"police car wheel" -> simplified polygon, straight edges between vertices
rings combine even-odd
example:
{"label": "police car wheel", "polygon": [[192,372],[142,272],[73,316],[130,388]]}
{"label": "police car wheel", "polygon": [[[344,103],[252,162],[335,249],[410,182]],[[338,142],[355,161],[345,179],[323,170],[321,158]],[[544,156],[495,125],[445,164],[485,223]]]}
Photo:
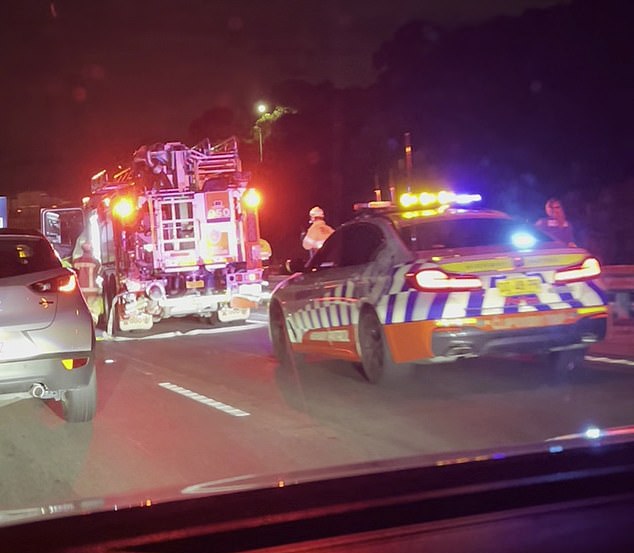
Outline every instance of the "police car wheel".
{"label": "police car wheel", "polygon": [[377,383],[383,376],[386,368],[390,369],[393,365],[381,324],[377,316],[373,311],[366,310],[361,313],[359,324],[359,342],[361,353],[361,369],[366,379],[371,383]]}
{"label": "police car wheel", "polygon": [[288,337],[282,309],[278,303],[274,303],[270,308],[269,317],[269,322],[273,353],[282,365],[289,365],[292,360],[292,351]]}
{"label": "police car wheel", "polygon": [[562,351],[552,352],[549,359],[550,365],[556,374],[562,376],[582,374],[585,368],[585,356],[587,352],[587,348],[579,348],[581,349],[564,350]]}

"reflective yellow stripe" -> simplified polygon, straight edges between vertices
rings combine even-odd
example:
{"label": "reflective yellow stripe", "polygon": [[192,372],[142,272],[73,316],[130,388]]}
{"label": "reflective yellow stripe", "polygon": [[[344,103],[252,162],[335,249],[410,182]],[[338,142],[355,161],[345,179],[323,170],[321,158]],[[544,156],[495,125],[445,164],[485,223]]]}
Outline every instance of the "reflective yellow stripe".
{"label": "reflective yellow stripe", "polygon": [[547,255],[525,256],[523,266],[529,268],[545,266],[556,266],[565,267],[578,264],[587,256],[583,254],[578,254],[557,254]]}
{"label": "reflective yellow stripe", "polygon": [[605,313],[609,312],[607,306],[599,306],[595,307],[590,307],[578,308],[576,312],[580,315],[585,315]]}
{"label": "reflective yellow stripe", "polygon": [[512,259],[509,257],[498,257],[498,258],[482,260],[466,261],[442,264],[441,268],[446,271],[454,273],[474,273],[490,271],[496,271],[509,270],[513,269]]}
{"label": "reflective yellow stripe", "polygon": [[435,321],[436,327],[446,327],[469,326],[475,326],[478,322],[478,318],[456,318],[454,319],[440,319]]}
{"label": "reflective yellow stripe", "polygon": [[544,267],[565,267],[580,264],[587,255],[574,253],[576,254],[566,254],[522,255],[522,266],[516,267],[513,262],[513,258],[507,256],[481,260],[465,261],[446,263],[440,265],[443,270],[453,273],[470,273],[470,274],[493,271],[505,271]]}

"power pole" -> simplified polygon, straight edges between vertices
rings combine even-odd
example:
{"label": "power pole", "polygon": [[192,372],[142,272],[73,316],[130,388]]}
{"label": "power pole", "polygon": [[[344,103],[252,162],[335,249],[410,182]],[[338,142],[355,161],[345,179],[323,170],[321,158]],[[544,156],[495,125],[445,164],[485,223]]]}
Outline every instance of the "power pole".
{"label": "power pole", "polygon": [[409,132],[404,133],[405,157],[406,183],[407,193],[411,192],[412,172],[412,154],[411,137]]}

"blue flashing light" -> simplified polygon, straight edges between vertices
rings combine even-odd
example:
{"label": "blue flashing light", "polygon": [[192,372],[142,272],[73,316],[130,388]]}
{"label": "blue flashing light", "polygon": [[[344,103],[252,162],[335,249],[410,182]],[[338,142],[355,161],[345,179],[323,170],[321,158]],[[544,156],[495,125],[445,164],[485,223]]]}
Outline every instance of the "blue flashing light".
{"label": "blue flashing light", "polygon": [[601,435],[601,431],[599,428],[595,427],[589,427],[585,432],[584,434],[586,438],[591,439],[596,439],[600,437]]}
{"label": "blue flashing light", "polygon": [[563,447],[559,445],[555,445],[557,446],[553,446],[549,447],[549,452],[552,453],[559,453],[563,452]]}
{"label": "blue flashing light", "polygon": [[531,249],[536,245],[537,241],[534,235],[528,232],[524,231],[519,231],[514,233],[511,237],[511,241],[514,247],[521,250],[527,250]]}
{"label": "blue flashing light", "polygon": [[461,205],[466,205],[477,202],[482,201],[482,196],[479,194],[456,194],[454,202]]}

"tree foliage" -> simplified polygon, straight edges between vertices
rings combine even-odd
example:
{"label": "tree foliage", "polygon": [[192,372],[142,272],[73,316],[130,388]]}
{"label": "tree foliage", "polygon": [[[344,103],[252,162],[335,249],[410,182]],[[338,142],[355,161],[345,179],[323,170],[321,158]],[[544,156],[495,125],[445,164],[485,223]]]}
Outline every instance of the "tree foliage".
{"label": "tree foliage", "polygon": [[[370,88],[336,89],[331,83],[281,82],[270,91],[270,100],[281,106],[291,106],[296,110],[275,121],[262,120],[265,156],[255,173],[274,205],[264,210],[262,226],[278,251],[298,253],[299,234],[306,225],[306,214],[313,205],[322,205],[330,222],[336,225],[350,216],[352,203],[371,199],[376,185],[386,194],[390,184],[402,190],[405,183],[403,136],[409,132],[413,143],[413,182],[418,186],[450,187],[483,194],[489,205],[531,220],[542,216],[545,199],[557,195],[570,204],[569,213],[582,238],[607,252],[607,238],[594,239],[598,234],[613,235],[596,223],[618,215],[605,196],[618,197],[621,205],[632,203],[632,189],[622,184],[633,178],[634,114],[630,104],[634,95],[634,35],[629,27],[634,18],[634,5],[625,0],[577,0],[553,8],[529,11],[520,17],[502,17],[479,25],[447,31],[424,21],[409,21],[376,51],[373,59],[379,78]],[[235,122],[228,111],[214,108],[192,123],[192,135],[225,135]],[[253,145],[253,121],[241,127],[245,145]],[[612,261],[625,256],[621,250],[604,255]],[[590,215],[595,204],[605,213],[601,217]]]}

